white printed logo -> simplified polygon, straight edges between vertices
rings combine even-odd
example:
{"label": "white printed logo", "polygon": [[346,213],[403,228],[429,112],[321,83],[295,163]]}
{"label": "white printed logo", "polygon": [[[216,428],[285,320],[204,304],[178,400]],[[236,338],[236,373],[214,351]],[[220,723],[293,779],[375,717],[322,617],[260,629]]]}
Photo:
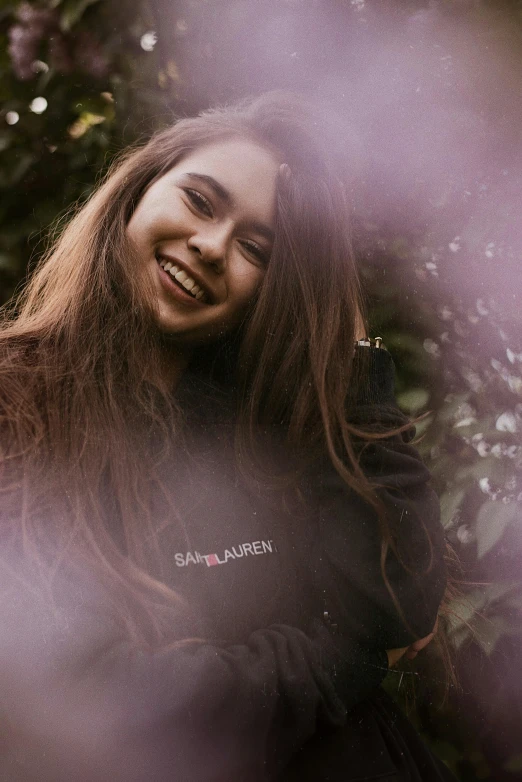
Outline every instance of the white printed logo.
{"label": "white printed logo", "polygon": [[201,554],[197,551],[183,553],[179,552],[174,555],[174,560],[177,567],[185,567],[189,565],[205,564],[209,567],[226,564],[227,562],[249,556],[257,556],[275,553],[276,549],[272,540],[257,541],[242,543],[225,550],[219,555],[217,553],[205,554]]}

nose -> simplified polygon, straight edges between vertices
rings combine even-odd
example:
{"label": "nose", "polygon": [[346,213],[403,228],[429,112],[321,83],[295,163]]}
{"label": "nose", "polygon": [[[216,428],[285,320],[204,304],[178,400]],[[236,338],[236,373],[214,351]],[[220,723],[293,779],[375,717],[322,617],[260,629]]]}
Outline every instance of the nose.
{"label": "nose", "polygon": [[203,261],[210,265],[219,273],[223,272],[226,266],[231,230],[227,225],[211,225],[207,223],[205,226],[200,225],[197,231],[189,238],[188,243],[189,248],[198,254]]}

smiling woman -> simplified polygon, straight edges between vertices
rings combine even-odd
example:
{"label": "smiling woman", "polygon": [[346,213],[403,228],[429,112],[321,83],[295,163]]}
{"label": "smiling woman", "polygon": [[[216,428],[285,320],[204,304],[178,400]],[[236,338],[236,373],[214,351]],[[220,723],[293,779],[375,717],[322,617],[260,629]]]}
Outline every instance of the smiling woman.
{"label": "smiling woman", "polygon": [[233,138],[195,150],[148,187],[128,225],[128,234],[143,262],[143,269],[151,278],[157,295],[158,321],[161,330],[173,336],[188,349],[221,336],[239,323],[257,290],[270,256],[276,209],[276,181],[279,163],[270,151],[247,139]]}
{"label": "smiling woman", "polygon": [[392,358],[378,341],[364,340],[364,307],[349,235],[349,207],[340,164],[316,111],[297,96],[276,93],[183,120],[123,154],[88,203],[72,219],[5,316],[0,331],[0,668],[1,704],[0,778],[23,782],[181,780],[185,782],[364,779],[435,782],[449,777],[379,686],[389,667],[407,652],[411,658],[430,640],[445,587],[444,540],[429,474],[410,442],[415,430],[394,403]]}

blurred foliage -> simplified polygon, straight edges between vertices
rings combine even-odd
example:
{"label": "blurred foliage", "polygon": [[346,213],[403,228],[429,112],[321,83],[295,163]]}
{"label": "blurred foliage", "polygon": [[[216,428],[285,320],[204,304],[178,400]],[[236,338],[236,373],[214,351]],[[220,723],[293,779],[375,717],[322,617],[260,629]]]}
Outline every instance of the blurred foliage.
{"label": "blurred foliage", "polygon": [[[420,445],[442,500],[442,517],[449,541],[461,560],[462,595],[454,600],[447,626],[454,645],[461,691],[452,690],[444,708],[432,706],[442,692],[443,674],[434,675],[437,663],[429,651],[415,660],[418,700],[414,718],[429,741],[462,780],[513,780],[522,770],[522,578],[522,360],[519,263],[522,256],[520,130],[522,126],[522,1],[516,0],[333,0],[324,4],[302,0],[274,0],[261,4],[252,0],[24,0],[0,1],[0,301],[8,300],[44,247],[49,224],[87,197],[115,154],[125,145],[146,138],[153,129],[210,104],[277,87],[296,89],[329,99],[341,116],[340,133],[358,157],[354,182],[354,240],[369,293],[373,334],[382,334],[396,361],[398,402],[412,415],[431,411],[419,425]],[[389,685],[400,695],[403,672]]]}

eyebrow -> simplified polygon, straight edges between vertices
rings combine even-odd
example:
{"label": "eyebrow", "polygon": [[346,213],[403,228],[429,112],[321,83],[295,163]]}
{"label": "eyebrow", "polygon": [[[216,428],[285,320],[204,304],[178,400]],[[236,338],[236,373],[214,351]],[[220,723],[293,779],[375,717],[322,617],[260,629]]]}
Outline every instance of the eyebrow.
{"label": "eyebrow", "polygon": [[[204,183],[210,187],[218,198],[229,207],[232,208],[235,204],[234,199],[229,191],[219,182],[213,177],[208,175],[192,172],[188,172],[186,176]],[[262,223],[253,220],[249,225],[255,232],[271,243],[274,241],[274,233],[269,227]]]}
{"label": "eyebrow", "polygon": [[211,188],[219,199],[231,207],[234,206],[234,200],[230,192],[219,183],[215,178],[208,175],[200,174],[192,172],[188,172],[187,176],[205,183]]}

